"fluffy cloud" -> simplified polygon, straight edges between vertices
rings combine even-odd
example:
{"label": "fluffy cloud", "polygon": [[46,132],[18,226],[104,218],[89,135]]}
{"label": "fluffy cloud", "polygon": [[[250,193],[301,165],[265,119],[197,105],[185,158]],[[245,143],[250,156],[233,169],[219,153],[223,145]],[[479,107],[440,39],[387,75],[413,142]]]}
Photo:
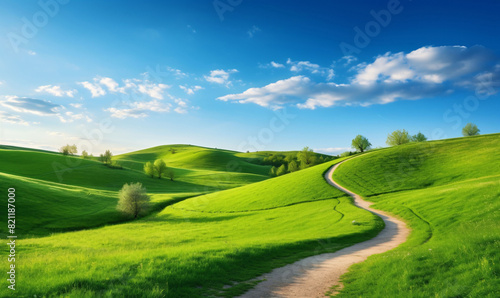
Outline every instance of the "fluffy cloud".
{"label": "fluffy cloud", "polygon": [[235,69],[226,70],[218,69],[219,70],[214,70],[210,71],[210,75],[206,76],[204,76],[205,80],[208,82],[219,84],[223,84],[227,86],[231,85],[232,82],[229,80],[230,74],[239,72]]}
{"label": "fluffy cloud", "polygon": [[240,103],[254,103],[266,107],[276,109],[285,104],[296,102],[300,97],[305,96],[310,91],[311,81],[309,78],[302,76],[296,76],[288,79],[278,81],[260,88],[251,88],[239,94],[232,94],[220,97],[217,99],[225,101],[237,101]]}
{"label": "fluffy cloud", "polygon": [[61,86],[53,85],[45,85],[43,86],[39,86],[36,90],[35,88],[35,92],[43,92],[51,94],[58,97],[68,96],[69,97],[74,97],[74,94],[78,91],[74,89],[72,90],[62,90]]}
{"label": "fluffy cloud", "polygon": [[77,83],[81,85],[90,91],[93,98],[101,96],[106,95],[106,91],[97,83],[93,83],[86,81],[82,82]]}
{"label": "fluffy cloud", "polygon": [[181,89],[189,95],[192,95],[197,91],[204,89],[202,86],[197,86],[199,85],[188,87],[190,86],[184,85],[179,85],[180,90]]}
{"label": "fluffy cloud", "polygon": [[138,94],[143,94],[155,99],[160,99],[160,100],[164,98],[164,90],[169,88],[170,86],[165,84],[159,83],[154,83],[147,79],[124,79],[122,87],[121,85],[111,78],[107,77],[97,77],[93,79],[94,83],[87,81],[78,83],[87,89],[91,92],[93,98],[96,97],[102,96],[107,94],[103,87],[107,88],[108,92],[115,93],[119,92],[120,93],[126,94],[130,92]]}
{"label": "fluffy cloud", "polygon": [[[278,81],[259,88],[251,88],[239,94],[230,94],[217,98],[224,101],[235,101],[241,103],[253,103],[266,107],[277,109],[285,105],[295,105],[300,108],[314,109],[320,107],[355,105],[367,106],[374,104],[384,104],[400,100],[414,100],[444,95],[454,91],[458,88],[480,88],[489,94],[493,94],[500,85],[500,61],[493,56],[489,50],[479,46],[468,48],[461,46],[445,46],[441,47],[423,47],[409,53],[387,53],[378,57],[371,64],[358,64],[357,72],[346,84],[338,84],[331,82],[314,82],[304,76],[295,76],[288,79]],[[317,65],[306,61],[294,62],[289,60],[287,64],[291,65],[293,71],[307,70],[313,73],[321,68]]]}
{"label": "fluffy cloud", "polygon": [[3,111],[0,111],[0,120],[3,122],[15,124],[18,124],[28,126],[29,124],[28,122],[23,120],[22,118],[16,115],[13,115]]}

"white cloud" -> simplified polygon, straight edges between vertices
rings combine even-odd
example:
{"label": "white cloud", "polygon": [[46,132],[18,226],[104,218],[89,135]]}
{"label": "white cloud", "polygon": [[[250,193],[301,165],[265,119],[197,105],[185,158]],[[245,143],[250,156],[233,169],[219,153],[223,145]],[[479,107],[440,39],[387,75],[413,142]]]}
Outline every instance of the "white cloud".
{"label": "white cloud", "polygon": [[235,69],[226,70],[218,69],[219,70],[214,70],[210,71],[210,75],[204,77],[207,82],[215,83],[219,84],[223,84],[227,86],[231,85],[232,82],[229,80],[230,74],[239,72]]}
{"label": "white cloud", "polygon": [[34,92],[39,92],[39,93],[43,92],[51,94],[58,97],[68,96],[69,97],[74,97],[74,94],[78,92],[75,89],[71,90],[64,90],[60,87],[62,86],[52,85],[43,85],[45,86],[40,86],[34,90],[36,91]]}
{"label": "white cloud", "polygon": [[83,107],[83,104],[79,103],[70,103],[71,106],[75,108],[79,109]]}
{"label": "white cloud", "polygon": [[251,26],[253,27],[247,31],[247,33],[249,37],[249,38],[253,38],[256,33],[261,31],[261,29],[254,25],[255,26]]}
{"label": "white cloud", "polygon": [[190,86],[184,85],[179,85],[180,90],[181,89],[189,95],[192,95],[197,91],[204,89],[202,86],[197,86],[199,85],[188,87]]}
{"label": "white cloud", "polygon": [[21,97],[13,96],[5,96],[5,100],[0,101],[0,105],[1,105],[10,109],[17,112],[26,113],[32,114],[40,116],[54,116],[58,114],[62,106],[54,104],[48,101],[37,99]]}
{"label": "white cloud", "polygon": [[29,124],[27,121],[23,120],[20,116],[14,115],[11,114],[3,111],[0,111],[0,120],[3,122],[15,124],[19,124],[21,125],[28,126]]}
{"label": "white cloud", "polygon": [[166,67],[167,71],[171,72],[175,77],[179,78],[183,78],[188,76],[188,74],[181,71],[181,70],[174,68],[170,67]]}
{"label": "white cloud", "polygon": [[297,73],[307,71],[305,72],[309,72],[312,74],[322,75],[327,77],[327,81],[333,79],[334,75],[334,70],[330,68],[322,67],[320,65],[312,63],[309,61],[294,61],[289,58],[286,63],[291,66],[290,67],[290,71]]}
{"label": "white cloud", "polygon": [[309,89],[311,82],[309,78],[302,76],[296,76],[288,79],[278,81],[265,86],[261,88],[251,88],[239,94],[232,94],[220,97],[217,99],[225,101],[232,101],[234,100],[240,103],[254,103],[266,107],[276,109],[287,103],[292,103],[296,101],[298,97],[305,96]]}
{"label": "white cloud", "polygon": [[344,56],[339,60],[343,61],[341,60],[345,61],[344,66],[347,66],[353,62],[357,61],[357,58],[355,56],[347,55],[348,56]]}
{"label": "white cloud", "polygon": [[93,98],[101,96],[106,95],[106,91],[97,83],[93,83],[86,81],[82,82],[77,83],[81,85],[90,91]]}
{"label": "white cloud", "polygon": [[130,118],[140,118],[147,117],[149,111],[156,112],[166,112],[170,111],[172,105],[169,103],[163,103],[157,100],[154,100],[146,102],[135,102],[131,103],[125,107],[119,108],[112,107],[104,110],[111,113],[111,116],[117,118],[121,119]]}
{"label": "white cloud", "polygon": [[270,63],[272,67],[277,68],[284,68],[285,66],[283,64],[277,63],[273,61],[270,62]]}
{"label": "white cloud", "polygon": [[[252,103],[275,109],[280,108],[284,105],[295,105],[300,108],[314,109],[318,107],[326,107],[342,105],[355,105],[366,106],[374,104],[385,104],[399,100],[414,100],[446,95],[458,88],[468,88],[483,87],[483,93],[493,94],[500,85],[500,61],[491,54],[487,49],[477,46],[469,48],[458,46],[445,46],[443,47],[424,47],[408,53],[387,53],[376,58],[374,62],[369,64],[362,63],[357,66],[357,73],[345,84],[338,84],[331,82],[314,82],[304,76],[295,76],[288,79],[278,81],[259,88],[251,88],[241,93],[222,96],[217,99],[227,101],[235,101],[239,103]],[[288,64],[294,67],[292,71],[308,70],[312,73],[320,67],[307,61],[294,62],[289,60]]]}
{"label": "white cloud", "polygon": [[99,83],[102,85],[106,86],[109,91],[112,92],[117,92],[119,84],[111,78],[107,77],[104,77],[99,79]]}

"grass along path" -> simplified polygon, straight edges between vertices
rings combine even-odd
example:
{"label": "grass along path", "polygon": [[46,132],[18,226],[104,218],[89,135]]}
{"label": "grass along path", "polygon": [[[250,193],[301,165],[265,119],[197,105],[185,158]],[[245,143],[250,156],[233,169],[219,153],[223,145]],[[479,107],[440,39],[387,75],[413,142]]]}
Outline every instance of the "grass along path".
{"label": "grass along path", "polygon": [[371,212],[381,217],[385,225],[384,229],[374,238],[345,248],[333,253],[327,253],[309,257],[283,267],[275,269],[271,272],[260,277],[256,280],[263,280],[257,286],[240,297],[250,298],[267,297],[324,297],[333,285],[339,287],[339,278],[352,264],[364,261],[368,256],[385,252],[394,248],[406,241],[409,234],[409,230],[404,222],[392,217],[388,213],[370,208],[371,203],[363,200],[360,196],[337,184],[332,178],[333,173],[345,160],[329,168],[323,177],[331,185],[353,197],[355,205]]}

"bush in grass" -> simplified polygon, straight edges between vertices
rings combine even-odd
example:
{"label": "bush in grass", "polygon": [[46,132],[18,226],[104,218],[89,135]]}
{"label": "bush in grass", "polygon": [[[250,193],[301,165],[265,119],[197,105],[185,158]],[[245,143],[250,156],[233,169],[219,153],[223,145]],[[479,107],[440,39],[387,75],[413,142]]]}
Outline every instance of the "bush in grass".
{"label": "bush in grass", "polygon": [[119,201],[116,209],[122,212],[135,218],[147,212],[147,210],[149,207],[150,197],[147,195],[146,190],[141,183],[132,183],[128,184],[125,184],[119,192]]}

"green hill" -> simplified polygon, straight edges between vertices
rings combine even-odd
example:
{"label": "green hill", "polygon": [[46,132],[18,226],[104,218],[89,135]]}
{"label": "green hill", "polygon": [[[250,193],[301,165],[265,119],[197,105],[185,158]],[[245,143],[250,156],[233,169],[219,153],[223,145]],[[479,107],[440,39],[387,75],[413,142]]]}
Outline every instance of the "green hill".
{"label": "green hill", "polygon": [[413,231],[408,241],[397,249],[384,254],[372,257],[366,262],[356,265],[344,279],[345,287],[339,297],[357,297],[361,296],[380,297],[499,297],[500,271],[500,211],[500,134],[488,135],[404,145],[360,156],[340,166],[334,174],[334,179],[346,187],[365,196],[376,203],[374,207],[397,214],[408,221]]}
{"label": "green hill", "polygon": [[[381,221],[369,212],[354,207],[350,199],[326,183],[322,175],[334,162],[329,162],[299,172],[255,183],[255,187],[240,187],[236,197],[225,191],[192,198],[136,221],[83,231],[60,233],[45,237],[19,240],[19,247],[23,248],[23,262],[19,264],[23,287],[18,290],[20,295],[83,297],[102,296],[136,297],[140,296],[193,297],[238,294],[252,286],[253,282],[248,281],[274,268],[314,254],[335,251],[349,245],[373,237],[382,227]],[[272,181],[279,188],[272,188],[268,181]],[[0,290],[0,295],[5,295],[5,287]],[[5,253],[7,248],[1,247],[0,253]],[[362,224],[352,225],[353,219]],[[194,210],[182,210],[187,206]]]}

